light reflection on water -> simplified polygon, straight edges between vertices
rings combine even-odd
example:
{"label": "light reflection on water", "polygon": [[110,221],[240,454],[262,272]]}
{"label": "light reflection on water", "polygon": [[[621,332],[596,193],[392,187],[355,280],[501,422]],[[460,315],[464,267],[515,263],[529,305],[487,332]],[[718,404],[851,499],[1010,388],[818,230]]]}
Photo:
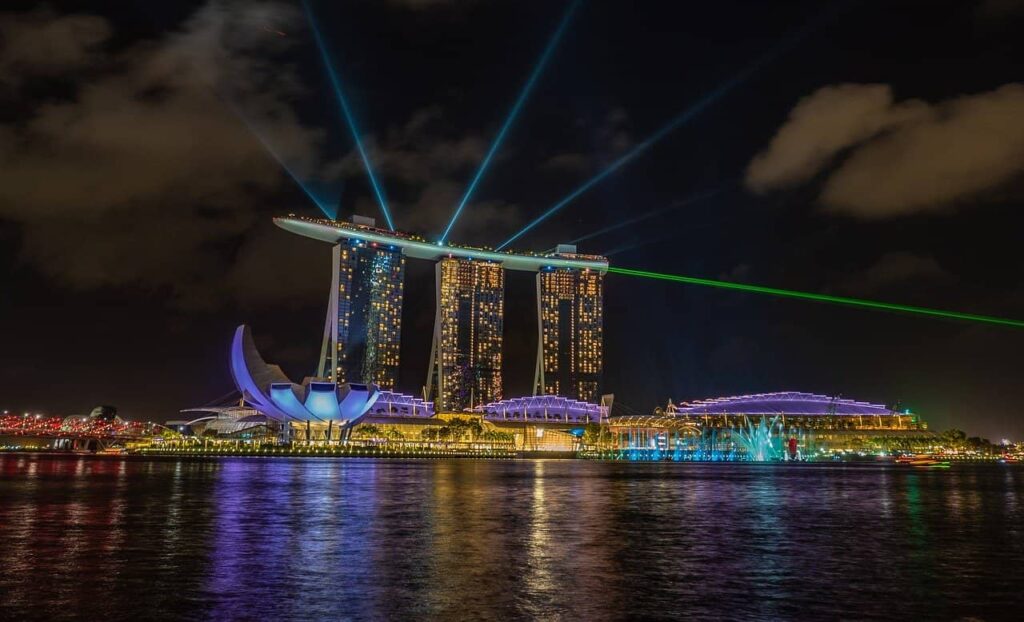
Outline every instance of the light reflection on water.
{"label": "light reflection on water", "polygon": [[599,463],[578,461],[430,462],[312,459],[230,459],[196,462],[0,455],[0,534],[4,552],[0,588],[0,618],[159,619],[604,619],[680,617],[757,619],[804,618],[1001,618],[1022,605],[1024,538],[1024,470],[1010,467],[960,467],[939,471],[883,466]]}

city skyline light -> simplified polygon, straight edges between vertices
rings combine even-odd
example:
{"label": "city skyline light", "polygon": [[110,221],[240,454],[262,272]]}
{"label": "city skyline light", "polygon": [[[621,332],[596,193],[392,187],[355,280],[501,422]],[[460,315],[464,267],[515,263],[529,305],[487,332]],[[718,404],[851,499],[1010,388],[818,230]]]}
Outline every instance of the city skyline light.
{"label": "city skyline light", "polygon": [[630,2],[626,0],[183,0],[163,3],[12,0],[0,12],[0,511],[2,619],[319,622],[342,620],[1003,620],[1024,611],[1024,382],[1024,277],[1019,260],[1024,164],[1023,0]]}
{"label": "city skyline light", "polygon": [[[50,24],[94,24],[90,37],[68,39],[81,53],[48,67],[1,49],[12,116],[3,122],[5,170],[0,217],[15,298],[0,305],[6,325],[29,327],[3,335],[14,361],[30,369],[42,366],[40,351],[64,351],[77,372],[63,378],[69,389],[49,398],[43,383],[10,368],[11,406],[75,412],[74,397],[146,369],[166,376],[171,390],[155,405],[139,383],[115,382],[110,401],[158,418],[223,392],[225,377],[184,366],[157,370],[135,335],[149,332],[179,362],[217,342],[220,327],[252,318],[286,368],[301,375],[324,371],[347,354],[322,349],[325,290],[331,276],[325,248],[283,235],[270,220],[288,212],[339,219],[377,212],[383,230],[400,230],[442,250],[454,231],[463,257],[507,262],[505,331],[524,339],[505,338],[502,381],[510,396],[530,394],[537,383],[536,283],[520,274],[558,244],[576,240],[581,254],[609,251],[615,269],[682,277],[705,292],[613,271],[607,286],[601,343],[606,388],[622,403],[646,410],[672,397],[767,391],[788,386],[920,404],[941,426],[952,427],[962,411],[988,436],[1019,436],[1015,389],[999,371],[1013,360],[1013,332],[995,340],[977,325],[1019,327],[1018,279],[1012,266],[1013,169],[991,153],[1011,153],[1020,86],[998,54],[978,56],[958,34],[972,22],[998,46],[1002,26],[963,6],[925,28],[903,21],[864,48],[857,25],[878,13],[859,3],[765,7],[742,3],[750,24],[728,27],[737,8],[703,6],[689,14],[668,5],[633,14],[618,4],[558,2],[516,11],[512,6],[368,6],[317,2],[219,7],[197,0],[160,15],[162,27],[139,27],[150,15],[56,5],[46,16],[13,10],[0,26],[25,42]],[[411,261],[403,277],[403,303],[383,326],[402,324],[401,351],[386,354],[405,391],[418,392],[429,358],[433,309],[429,303],[435,278]],[[75,347],[68,350],[38,326],[64,321],[55,300],[80,299]],[[859,308],[863,314],[835,313],[826,305],[765,305],[711,294],[724,286],[706,281],[735,284],[729,290]],[[955,68],[919,67],[909,50],[938,50],[965,60]],[[959,325],[917,321],[894,334],[889,312],[960,321]],[[110,349],[113,372],[102,377],[84,362],[85,353]],[[938,393],[927,388],[948,369],[964,375]],[[617,364],[625,360],[659,361],[651,370]],[[809,361],[838,360],[832,374]],[[922,150],[929,140],[962,148]],[[894,159],[897,142],[915,156]],[[487,249],[522,247],[513,257]],[[999,129],[975,141],[986,122]]]}

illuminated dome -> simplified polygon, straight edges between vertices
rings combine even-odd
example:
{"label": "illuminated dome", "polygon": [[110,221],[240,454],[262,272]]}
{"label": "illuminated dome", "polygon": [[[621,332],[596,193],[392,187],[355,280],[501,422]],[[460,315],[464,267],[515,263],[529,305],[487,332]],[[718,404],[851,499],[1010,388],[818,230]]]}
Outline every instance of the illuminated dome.
{"label": "illuminated dome", "polygon": [[669,412],[681,415],[714,415],[718,414],[741,415],[789,415],[794,416],[837,415],[844,416],[871,415],[892,415],[892,410],[883,405],[802,392],[774,392],[767,393],[709,399],[690,402],[684,402],[670,408]]}
{"label": "illuminated dome", "polygon": [[329,381],[306,380],[300,385],[291,382],[277,365],[266,364],[258,352],[248,327],[244,325],[238,327],[233,340],[231,354],[231,371],[235,384],[245,400],[263,415],[279,421],[295,420],[300,421],[344,421],[351,425],[357,422],[372,406],[380,395],[377,386],[351,383],[339,386]]}
{"label": "illuminated dome", "polygon": [[475,407],[472,411],[483,414],[484,418],[494,420],[515,420],[562,421],[576,423],[600,423],[603,417],[607,415],[607,407],[556,395],[537,395],[506,399]]}

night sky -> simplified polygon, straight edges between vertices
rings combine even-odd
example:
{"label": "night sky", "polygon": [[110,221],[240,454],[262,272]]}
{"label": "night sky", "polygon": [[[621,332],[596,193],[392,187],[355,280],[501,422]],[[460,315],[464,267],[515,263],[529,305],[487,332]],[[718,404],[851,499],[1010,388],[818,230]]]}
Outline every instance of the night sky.
{"label": "night sky", "polygon": [[[928,2],[718,2],[582,2],[450,238],[455,243],[496,245],[702,99],[717,94],[711,104],[515,244],[541,250],[658,209],[656,217],[580,242],[580,252],[608,253],[615,265],[1023,319],[1024,303],[1019,209],[1024,201],[1023,1],[1009,0]],[[182,408],[210,403],[232,391],[226,355],[234,326],[250,323],[263,355],[298,380],[315,369],[329,285],[330,247],[274,228],[273,215],[319,215],[310,193],[344,219],[355,213],[381,218],[300,3],[126,2],[6,3],[0,18],[0,408],[72,415],[109,402],[131,419],[167,420]],[[606,390],[636,412],[674,401],[773,390],[803,390],[910,407],[939,429],[955,426],[993,440],[1024,437],[1023,330],[824,305],[610,275],[606,283]],[[311,0],[310,4],[400,228],[437,238],[568,3],[483,0]],[[433,266],[408,261],[400,390],[418,394],[425,376],[433,316]],[[505,394],[529,393],[537,341],[532,275],[507,274]]]}

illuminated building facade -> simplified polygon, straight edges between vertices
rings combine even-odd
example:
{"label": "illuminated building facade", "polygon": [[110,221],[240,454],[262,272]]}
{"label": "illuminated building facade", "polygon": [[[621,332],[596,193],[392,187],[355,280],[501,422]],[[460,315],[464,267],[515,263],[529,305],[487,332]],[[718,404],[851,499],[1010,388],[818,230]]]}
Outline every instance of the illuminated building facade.
{"label": "illuminated building facade", "polygon": [[504,272],[501,263],[446,257],[436,264],[437,304],[428,386],[436,396],[435,403],[438,412],[460,412],[467,408],[500,400],[502,396],[502,361],[504,294]]}
{"label": "illuminated building facade", "polygon": [[926,448],[934,446],[936,437],[920,417],[907,411],[900,412],[885,405],[803,392],[776,392],[699,400],[656,409],[655,414],[612,417],[608,421],[613,446],[623,451],[621,457],[628,459],[659,459],[708,461],[729,460],[765,461],[829,459],[837,453],[885,452],[913,447]]}
{"label": "illuminated building facade", "polygon": [[[500,450],[578,452],[591,457],[632,460],[717,461],[802,461],[893,457],[911,452],[994,459],[1007,452],[965,452],[964,446],[934,434],[917,414],[879,404],[816,394],[790,391],[716,398],[672,404],[646,415],[631,414],[612,416],[611,396],[603,396],[600,404],[551,395],[538,395],[486,402],[474,395],[501,391],[501,309],[503,302],[503,269],[498,263],[446,258],[437,267],[440,305],[436,350],[438,397],[445,405],[363,383],[338,384],[313,377],[294,384],[277,365],[267,364],[259,354],[248,328],[240,325],[232,342],[230,367],[241,401],[229,405],[186,410],[205,415],[180,424],[180,431],[195,435],[195,426],[215,414],[218,420],[205,426],[202,433],[215,432],[218,436],[263,443],[276,439],[283,444],[331,445],[367,439],[380,456],[381,441],[397,441],[399,450],[415,452],[443,448],[431,455],[450,455],[450,443],[477,450],[481,440]],[[101,435],[120,441],[152,436],[157,429],[123,429],[123,422],[102,413],[98,416],[28,421],[28,414],[1,418],[0,433],[53,437],[66,444]]]}
{"label": "illuminated building facade", "polygon": [[[321,354],[321,376],[331,378],[339,385],[351,382],[376,385],[384,390],[394,390],[398,380],[405,259],[399,247],[354,239],[345,239],[334,247],[334,282],[331,305],[336,312],[329,314],[325,347]],[[328,349],[332,373],[326,373]]]}
{"label": "illuminated building facade", "polygon": [[603,274],[593,270],[566,268],[544,268],[536,275],[539,331],[537,364],[535,376],[535,393],[558,395],[594,404],[599,400],[603,357]]}
{"label": "illuminated building facade", "polygon": [[609,270],[606,257],[577,253],[574,245],[561,245],[553,252],[514,252],[433,242],[412,234],[378,228],[372,219],[353,215],[352,222],[291,216],[273,219],[276,225],[292,233],[333,244],[335,254],[333,287],[317,376],[341,383],[359,382],[394,391],[397,379],[404,258],[411,258],[436,262],[436,307],[431,356],[422,398],[435,401],[438,414],[459,412],[502,400],[502,356],[505,270],[536,273],[539,340],[534,395],[563,397],[595,404],[600,400],[603,359],[603,275]]}

